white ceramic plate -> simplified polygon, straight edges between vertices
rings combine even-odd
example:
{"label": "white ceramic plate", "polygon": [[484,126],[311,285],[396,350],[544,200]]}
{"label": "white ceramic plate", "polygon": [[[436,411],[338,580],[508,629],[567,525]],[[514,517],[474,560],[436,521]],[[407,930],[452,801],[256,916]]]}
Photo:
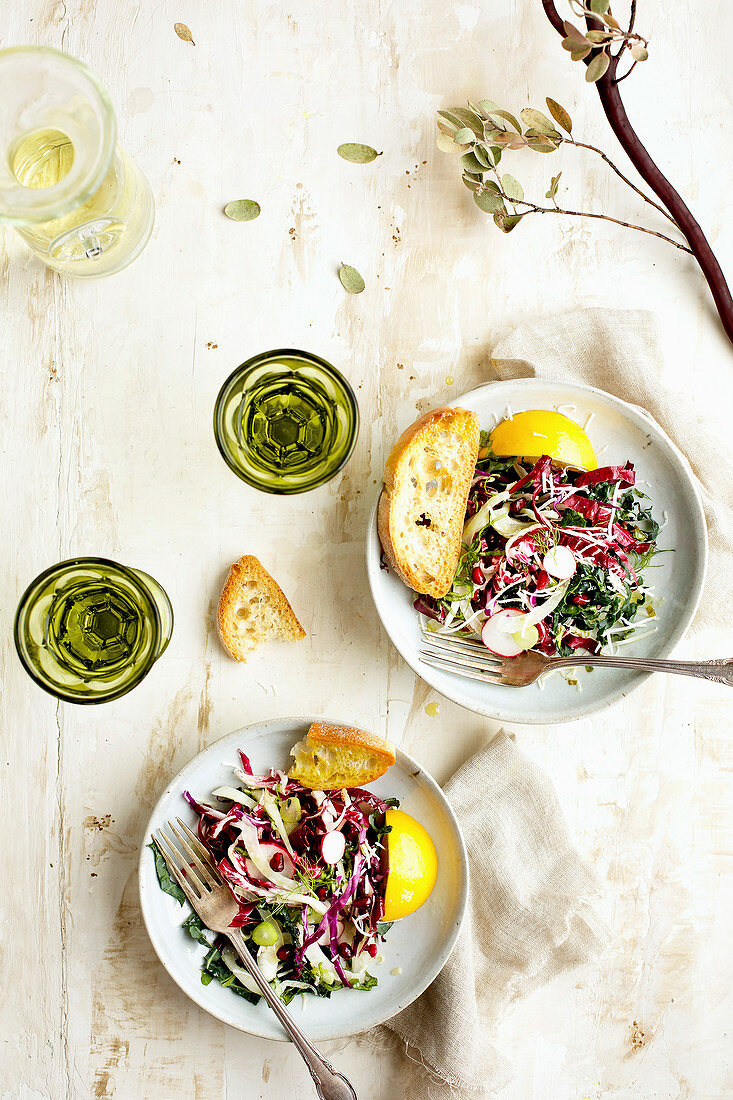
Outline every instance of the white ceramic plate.
{"label": "white ceramic plate", "polygon": [[[328,999],[296,997],[290,1006],[300,1027],[316,1042],[352,1035],[382,1023],[412,1002],[435,978],[447,960],[459,934],[467,901],[468,877],[465,848],[456,817],[436,782],[411,758],[397,748],[397,761],[383,777],[368,786],[382,797],[398,797],[402,808],[422,823],[433,838],[439,861],[438,877],[431,896],[416,913],[393,924],[382,946],[384,961],[373,968],[379,984],[370,991],[338,990]],[[304,736],[314,717],[299,717],[254,724],[220,739],[196,757],[171,781],[155,807],[146,831],[139,864],[140,895],[143,918],[155,951],[173,979],[192,1000],[218,1019],[247,1033],[283,1041],[285,1034],[264,1002],[255,1006],[213,981],[206,987],[200,982],[200,965],[206,949],[194,942],[180,926],[189,909],[159,889],[150,844],[152,832],[171,818],[180,817],[193,827],[197,818],[180,794],[185,788],[206,802],[215,787],[232,781],[231,766],[237,763],[240,747],[250,758],[255,772],[290,766],[289,749]]]}
{"label": "white ceramic plate", "polygon": [[[591,417],[587,432],[601,465],[634,462],[639,486],[651,497],[656,518],[667,521],[658,538],[658,546],[675,550],[658,556],[644,576],[655,587],[656,632],[647,634],[648,619],[639,617],[639,639],[622,647],[624,655],[663,657],[669,655],[686,631],[697,609],[704,580],[707,555],[707,538],[704,512],[686,459],[656,423],[645,412],[593,387],[536,379],[524,379],[483,385],[450,403],[476,411],[483,429],[490,430],[510,413],[534,409],[558,409],[584,427]],[[379,567],[381,550],[376,527],[377,499],[372,510],[367,535],[367,567],[372,594],[379,616],[393,643],[412,669],[442,695],[472,710],[504,722],[535,724],[565,721],[590,715],[619,700],[650,674],[610,669],[578,670],[579,689],[571,686],[558,674],[547,676],[542,683],[520,688],[486,684],[423,663],[419,657],[421,617],[412,606],[415,595],[392,574]]]}

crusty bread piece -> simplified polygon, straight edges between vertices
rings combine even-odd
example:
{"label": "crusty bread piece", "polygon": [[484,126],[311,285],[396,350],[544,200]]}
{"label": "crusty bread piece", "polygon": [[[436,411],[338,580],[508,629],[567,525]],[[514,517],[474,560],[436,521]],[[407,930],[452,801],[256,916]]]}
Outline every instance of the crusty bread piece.
{"label": "crusty bread piece", "polygon": [[294,641],[303,640],[305,633],[280,587],[255,556],[247,555],[231,566],[219,600],[217,625],[222,643],[235,660],[241,661],[262,642],[270,638]]}
{"label": "crusty bread piece", "polygon": [[376,735],[353,727],[335,726],[315,721],[310,727],[307,736],[295,745],[291,751],[295,761],[288,774],[304,786],[318,790],[330,790],[363,786],[381,776],[395,761],[395,750],[390,742]]}
{"label": "crusty bread piece", "polygon": [[384,486],[378,509],[378,534],[389,565],[405,584],[417,592],[440,598],[451,589],[460,555],[466,504],[477,460],[480,437],[479,419],[475,413],[464,409],[443,407],[432,411],[418,420],[403,433],[388,458],[384,476]]}

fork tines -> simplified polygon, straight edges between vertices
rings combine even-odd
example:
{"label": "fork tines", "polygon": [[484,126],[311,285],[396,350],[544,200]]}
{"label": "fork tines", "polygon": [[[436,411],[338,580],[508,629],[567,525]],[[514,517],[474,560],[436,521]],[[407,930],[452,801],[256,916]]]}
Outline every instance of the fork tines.
{"label": "fork tines", "polygon": [[490,683],[500,683],[502,679],[502,659],[489,652],[480,640],[442,635],[423,629],[422,633],[423,649],[419,652],[422,660],[433,667],[459,673],[469,678]]}
{"label": "fork tines", "polygon": [[169,820],[167,824],[168,834],[161,829],[156,832],[154,839],[170,870],[189,899],[193,901],[191,894],[198,900],[214,887],[223,885],[223,879],[207,851],[196,836],[181,819],[177,818],[175,823]]}

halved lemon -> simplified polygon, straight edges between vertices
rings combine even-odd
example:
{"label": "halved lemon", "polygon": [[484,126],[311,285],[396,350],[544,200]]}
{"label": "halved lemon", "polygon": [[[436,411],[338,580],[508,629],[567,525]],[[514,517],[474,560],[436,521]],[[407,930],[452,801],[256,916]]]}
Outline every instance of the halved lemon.
{"label": "halved lemon", "polygon": [[385,813],[385,824],[390,827],[390,832],[386,834],[388,863],[388,874],[385,895],[384,921],[395,921],[413,912],[423,904],[430,894],[436,881],[438,864],[435,848],[431,837],[421,824],[402,810],[390,808]]}
{"label": "halved lemon", "polygon": [[586,470],[597,469],[597,460],[589,439],[584,430],[568,417],[555,411],[531,410],[518,413],[498,424],[490,434],[489,439],[492,450],[497,456],[506,457],[515,456],[534,462],[546,453],[557,464]]}

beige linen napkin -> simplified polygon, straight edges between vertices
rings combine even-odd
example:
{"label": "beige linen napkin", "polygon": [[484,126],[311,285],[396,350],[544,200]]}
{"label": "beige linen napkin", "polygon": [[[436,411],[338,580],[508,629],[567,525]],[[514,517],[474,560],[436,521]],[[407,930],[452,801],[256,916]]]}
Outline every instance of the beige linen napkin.
{"label": "beige linen napkin", "polygon": [[572,845],[555,792],[546,775],[516,748],[503,730],[452,777],[445,790],[461,824],[469,856],[470,896],[466,920],[451,958],[430,988],[413,1004],[385,1025],[399,1036],[405,1047],[405,1079],[392,1095],[411,1100],[463,1100],[499,1090],[510,1076],[510,1067],[493,1045],[499,1021],[508,1004],[568,968],[589,960],[606,937],[587,900],[596,891],[593,875]]}
{"label": "beige linen napkin", "polygon": [[646,311],[590,308],[551,316],[521,325],[494,349],[490,372],[492,381],[534,376],[593,385],[645,410],[673,440],[689,460],[704,505],[709,535],[709,557],[706,584],[692,630],[729,624],[733,585],[733,457],[729,442],[692,411],[687,396],[670,393],[660,383],[662,356],[656,315]]}

